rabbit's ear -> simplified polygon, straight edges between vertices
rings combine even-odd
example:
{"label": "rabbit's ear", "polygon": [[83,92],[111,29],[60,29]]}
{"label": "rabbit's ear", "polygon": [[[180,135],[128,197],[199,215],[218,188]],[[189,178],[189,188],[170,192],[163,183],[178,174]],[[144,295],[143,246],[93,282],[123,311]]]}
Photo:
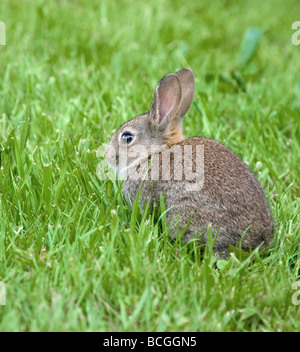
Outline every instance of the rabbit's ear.
{"label": "rabbit's ear", "polygon": [[180,105],[178,110],[178,114],[182,117],[188,112],[193,101],[195,88],[195,82],[193,72],[188,68],[183,68],[183,69],[177,72],[176,74],[179,78],[181,86],[182,94]]}
{"label": "rabbit's ear", "polygon": [[155,124],[164,124],[170,122],[177,114],[181,99],[181,88],[180,81],[177,75],[173,73],[171,73],[162,78],[158,84],[156,88],[151,107],[150,113],[150,117]]}

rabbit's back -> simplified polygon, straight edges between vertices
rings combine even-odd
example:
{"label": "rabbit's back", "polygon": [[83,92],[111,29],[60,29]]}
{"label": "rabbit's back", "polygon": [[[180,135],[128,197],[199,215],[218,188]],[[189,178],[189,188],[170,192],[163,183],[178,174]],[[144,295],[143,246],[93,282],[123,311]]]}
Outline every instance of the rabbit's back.
{"label": "rabbit's back", "polygon": [[[170,212],[184,214],[185,221],[180,221],[184,224],[192,217],[190,225],[190,236],[202,224],[204,229],[211,225],[214,230],[221,229],[220,236],[227,236],[229,244],[235,245],[245,230],[249,227],[241,246],[246,249],[254,248],[262,242],[269,244],[273,230],[273,220],[264,194],[256,178],[245,163],[231,150],[215,140],[198,137],[194,137],[185,140],[178,144],[183,149],[187,146],[193,146],[192,159],[195,167],[197,146],[202,146],[204,154],[203,162],[204,178],[200,190],[185,190],[186,180],[165,182],[159,188],[159,192],[166,190],[166,204],[174,209]],[[194,167],[194,172],[198,168]],[[226,242],[223,237],[222,241]]]}

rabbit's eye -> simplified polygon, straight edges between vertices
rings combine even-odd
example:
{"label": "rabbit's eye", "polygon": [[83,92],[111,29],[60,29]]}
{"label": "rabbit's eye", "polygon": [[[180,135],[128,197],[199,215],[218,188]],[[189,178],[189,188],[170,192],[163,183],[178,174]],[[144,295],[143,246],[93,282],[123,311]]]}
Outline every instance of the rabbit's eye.
{"label": "rabbit's eye", "polygon": [[133,140],[134,139],[133,135],[127,132],[124,132],[121,137],[122,142],[127,143],[125,144],[130,144]]}

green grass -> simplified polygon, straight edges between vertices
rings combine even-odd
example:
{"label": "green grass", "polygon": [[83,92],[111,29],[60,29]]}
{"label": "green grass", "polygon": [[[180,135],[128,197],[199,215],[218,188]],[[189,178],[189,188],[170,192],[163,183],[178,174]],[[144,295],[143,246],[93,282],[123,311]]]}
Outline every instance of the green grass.
{"label": "green grass", "polygon": [[[0,331],[291,331],[300,330],[300,309],[292,303],[293,283],[300,279],[299,165],[300,145],[300,46],[291,45],[292,23],[299,19],[299,1],[160,1],[29,1],[5,0],[0,2],[0,20],[6,24],[6,46],[0,47],[0,280],[7,285],[7,304],[0,307]],[[198,135],[217,139],[229,147],[245,160],[262,183],[276,222],[274,241],[268,250],[262,253],[255,251],[244,260],[237,252],[225,262],[218,262],[219,270],[209,245],[203,259],[199,257],[199,249],[194,242],[187,244],[170,241],[164,221],[149,213],[131,212],[124,200],[118,183],[108,180],[100,181],[95,174],[100,159],[96,156],[97,147],[108,141],[115,130],[124,122],[149,108],[155,86],[161,77],[185,66],[192,67],[196,78],[195,102],[183,122],[186,136]]]}

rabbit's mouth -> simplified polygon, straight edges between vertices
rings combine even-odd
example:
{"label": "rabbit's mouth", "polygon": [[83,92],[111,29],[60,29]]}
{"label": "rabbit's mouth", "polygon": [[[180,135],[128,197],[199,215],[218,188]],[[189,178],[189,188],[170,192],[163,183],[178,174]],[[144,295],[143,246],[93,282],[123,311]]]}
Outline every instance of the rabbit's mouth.
{"label": "rabbit's mouth", "polygon": [[118,171],[119,157],[118,153],[116,153],[114,148],[110,145],[108,145],[105,152],[105,156],[107,163],[109,166],[110,167],[116,171]]}
{"label": "rabbit's mouth", "polygon": [[120,158],[119,154],[116,154],[112,157],[107,151],[106,155],[106,159],[109,167],[113,169],[117,174],[122,175],[129,169],[135,166],[135,164],[139,164],[137,160],[133,160],[130,164],[130,161],[129,164],[127,158]]}
{"label": "rabbit's mouth", "polygon": [[118,166],[111,164],[108,160],[107,162],[108,166],[116,172],[116,173],[120,171],[119,170]]}

